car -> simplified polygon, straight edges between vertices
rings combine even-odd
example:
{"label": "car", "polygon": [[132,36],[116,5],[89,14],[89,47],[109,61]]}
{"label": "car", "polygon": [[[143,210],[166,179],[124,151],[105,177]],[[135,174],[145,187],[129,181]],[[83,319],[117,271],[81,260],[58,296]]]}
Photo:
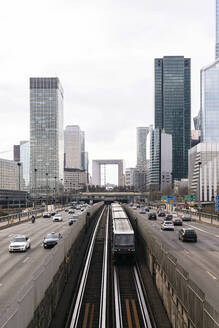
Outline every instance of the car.
{"label": "car", "polygon": [[69,209],[68,212],[68,214],[73,214],[74,213],[74,209]]}
{"label": "car", "polygon": [[43,243],[43,247],[46,248],[51,248],[55,246],[62,237],[63,236],[59,233],[51,232],[52,233],[48,233],[46,237],[44,237]]}
{"label": "car", "polygon": [[191,221],[191,216],[189,214],[185,214],[181,216],[183,222],[184,221]]}
{"label": "car", "polygon": [[140,208],[139,213],[142,214],[146,214],[146,212],[144,208]]}
{"label": "car", "polygon": [[174,231],[174,226],[173,222],[169,220],[170,221],[163,221],[161,225],[161,229],[164,230],[170,230]]}
{"label": "car", "polygon": [[50,218],[51,216],[49,212],[44,212],[43,214],[43,218]]}
{"label": "car", "polygon": [[173,217],[172,214],[166,214],[165,221],[170,220],[168,221],[172,221]]}
{"label": "car", "polygon": [[183,228],[179,230],[179,240],[186,241],[192,241],[197,242],[197,234],[195,230],[191,228]]}
{"label": "car", "polygon": [[63,221],[62,215],[60,214],[56,214],[53,218],[53,222],[59,222]]}
{"label": "car", "polygon": [[134,204],[132,208],[134,210],[136,210],[137,208]]}
{"label": "car", "polygon": [[183,223],[181,218],[179,217],[173,217],[172,221],[174,225],[181,226],[182,226]]}
{"label": "car", "polygon": [[149,207],[145,207],[145,211],[147,212],[151,212],[150,211]]}
{"label": "car", "polygon": [[14,252],[21,251],[25,252],[27,249],[31,247],[31,245],[30,238],[24,235],[16,235],[11,241],[9,245],[9,252]]}
{"label": "car", "polygon": [[52,216],[56,215],[56,211],[54,210],[52,211],[51,212],[51,216]]}
{"label": "car", "polygon": [[67,208],[66,207],[65,212],[68,212],[69,210],[69,208]]}
{"label": "car", "polygon": [[157,216],[156,213],[153,212],[148,214],[148,219],[151,220],[157,220]]}
{"label": "car", "polygon": [[69,225],[71,225],[78,220],[79,215],[75,214],[75,215],[69,217]]}
{"label": "car", "polygon": [[158,214],[159,217],[165,217],[166,216],[165,212],[161,211],[159,211]]}

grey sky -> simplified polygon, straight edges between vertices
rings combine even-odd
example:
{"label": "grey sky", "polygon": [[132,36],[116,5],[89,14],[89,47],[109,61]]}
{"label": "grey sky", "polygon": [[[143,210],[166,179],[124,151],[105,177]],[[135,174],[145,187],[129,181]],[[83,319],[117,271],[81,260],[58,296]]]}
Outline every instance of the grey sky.
{"label": "grey sky", "polygon": [[[206,1],[202,0],[136,0],[116,0],[112,1],[96,0],[37,0],[21,0],[12,2],[4,1],[0,6],[0,23],[1,35],[0,58],[0,123],[0,151],[12,149],[12,145],[29,138],[29,76],[59,76],[64,89],[64,124],[79,124],[86,133],[86,146],[91,158],[123,158],[127,167],[136,165],[136,127],[152,124],[154,112],[153,85],[153,68],[154,58],[166,55],[182,55],[192,58],[192,115],[197,114],[199,107],[199,80],[200,68],[214,61],[215,37],[215,0]],[[11,158],[12,153],[0,155],[0,157]]]}

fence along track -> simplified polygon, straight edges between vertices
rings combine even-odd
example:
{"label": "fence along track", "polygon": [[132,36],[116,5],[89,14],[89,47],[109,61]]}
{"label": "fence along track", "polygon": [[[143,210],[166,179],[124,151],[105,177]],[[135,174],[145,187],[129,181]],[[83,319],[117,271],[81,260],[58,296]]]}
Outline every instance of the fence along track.
{"label": "fence along track", "polygon": [[[102,283],[102,272],[104,256],[104,246],[106,219],[106,208],[105,206],[99,218],[93,235],[83,273],[72,317],[70,328],[83,327],[81,328],[92,327],[99,327],[100,305],[101,304],[100,295],[105,295],[105,291],[101,293]],[[101,311],[103,320],[106,317],[103,311]]]}
{"label": "fence along track", "polygon": [[152,328],[151,322],[149,316],[146,304],[144,297],[144,293],[142,289],[142,285],[137,268],[134,266],[126,264],[122,264],[114,267],[114,288],[115,310],[115,324],[116,328]]}

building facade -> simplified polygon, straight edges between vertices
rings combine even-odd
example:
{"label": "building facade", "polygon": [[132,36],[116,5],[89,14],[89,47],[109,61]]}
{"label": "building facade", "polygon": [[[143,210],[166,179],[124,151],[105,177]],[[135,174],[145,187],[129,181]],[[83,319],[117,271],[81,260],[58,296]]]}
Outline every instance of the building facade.
{"label": "building facade", "polygon": [[13,148],[13,160],[17,162],[21,161],[20,160],[20,145],[14,145]]}
{"label": "building facade", "polygon": [[0,189],[5,190],[23,190],[23,177],[22,170],[21,166],[18,166],[18,163],[14,161],[5,159],[0,159]]}
{"label": "building facade", "polygon": [[188,151],[190,148],[191,118],[191,72],[190,65],[191,67],[190,59],[182,56],[165,56],[164,58],[155,58],[155,128],[164,129],[166,133],[172,135],[172,146],[173,174],[173,178],[179,180],[188,176]]}
{"label": "building facade", "polygon": [[216,196],[219,192],[219,143],[200,143],[189,150],[189,188],[192,193],[196,194],[196,201],[214,201]]}
{"label": "building facade", "polygon": [[23,176],[24,182],[24,188],[25,190],[29,190],[29,185],[30,167],[30,142],[28,141],[21,141],[20,144],[20,161],[22,165]]}
{"label": "building facade", "polygon": [[147,136],[149,132],[149,128],[147,127],[137,127],[137,166],[144,166],[146,165],[147,155]]}
{"label": "building facade", "polygon": [[87,184],[87,174],[84,170],[69,168],[65,168],[64,171],[64,191],[67,192],[72,192],[80,190],[85,189]]}
{"label": "building facade", "polygon": [[137,169],[135,168],[127,168],[125,171],[125,186],[134,186],[134,171]]}
{"label": "building facade", "polygon": [[216,41],[215,54],[215,58],[218,59],[219,59],[219,0],[216,0]]}
{"label": "building facade", "polygon": [[166,133],[160,129],[151,129],[150,134],[150,158],[149,175],[148,184],[149,190],[154,191],[163,191],[172,184],[172,136]]}
{"label": "building facade", "polygon": [[81,169],[82,167],[82,145],[83,143],[82,138],[83,134],[78,125],[68,125],[70,126],[66,126],[64,133],[65,154],[65,168],[74,168]]}
{"label": "building facade", "polygon": [[201,126],[201,142],[219,142],[219,82],[219,58],[217,61],[201,70],[201,106],[200,110]]}
{"label": "building facade", "polygon": [[48,78],[30,78],[30,191],[35,194],[40,195],[45,195],[57,188],[57,183],[62,183],[59,181],[63,181],[64,173],[64,148],[63,125],[63,90],[58,78],[54,77]]}

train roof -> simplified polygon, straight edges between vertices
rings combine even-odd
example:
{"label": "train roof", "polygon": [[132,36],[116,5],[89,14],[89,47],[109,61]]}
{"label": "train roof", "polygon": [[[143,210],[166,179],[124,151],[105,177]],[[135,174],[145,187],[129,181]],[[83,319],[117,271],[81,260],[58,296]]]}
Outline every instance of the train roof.
{"label": "train roof", "polygon": [[129,220],[127,219],[114,219],[113,222],[113,230],[114,234],[134,234],[134,232],[131,225]]}
{"label": "train roof", "polygon": [[115,219],[127,219],[128,218],[125,212],[123,211],[115,211],[117,212],[112,212],[112,218]]}
{"label": "train roof", "polygon": [[121,207],[117,206],[118,207],[113,207],[112,210],[112,212],[121,212],[125,210]]}

